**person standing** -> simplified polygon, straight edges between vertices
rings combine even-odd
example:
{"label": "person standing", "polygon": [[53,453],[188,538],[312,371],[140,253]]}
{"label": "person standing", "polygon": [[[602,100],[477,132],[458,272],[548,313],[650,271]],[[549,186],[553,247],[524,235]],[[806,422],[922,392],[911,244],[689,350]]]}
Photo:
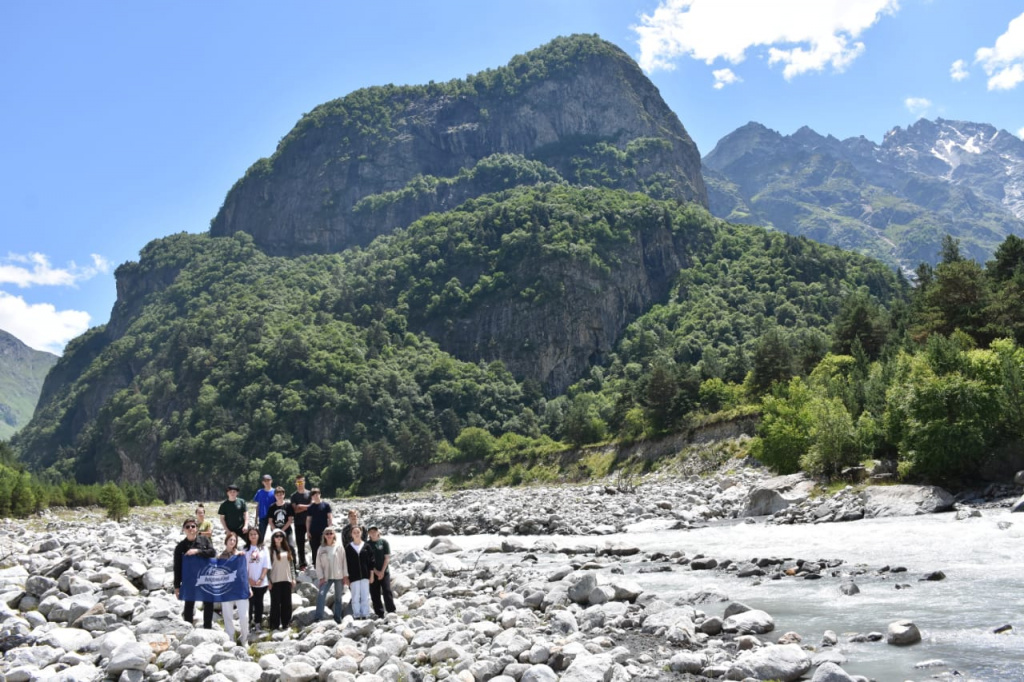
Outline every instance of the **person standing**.
{"label": "person standing", "polygon": [[[240,644],[246,647],[249,634],[249,601],[252,596],[251,585],[247,597],[243,599],[222,602],[221,606],[225,631],[233,643],[235,634],[234,617],[237,611],[239,624]],[[225,538],[225,548],[216,558],[221,559],[230,559],[243,553],[238,546],[238,536],[233,533],[228,533]],[[247,564],[241,564],[241,570],[246,572],[247,584],[248,576]]]}
{"label": "person standing", "polygon": [[276,530],[271,534],[270,555],[270,561],[271,567],[269,572],[271,597],[270,611],[268,629],[286,629],[291,621],[292,607],[291,599],[296,580],[294,569],[294,555],[282,531]]}
{"label": "person standing", "polygon": [[205,515],[205,507],[202,503],[198,504],[195,512],[198,529],[198,535],[208,538],[212,540],[213,524]]}
{"label": "person standing", "polygon": [[369,591],[369,585],[372,578],[373,562],[373,553],[368,543],[363,542],[361,530],[358,526],[352,529],[352,541],[345,546],[346,558],[351,596],[352,615],[356,618],[369,618],[370,614]]}
{"label": "person standing", "polygon": [[327,596],[333,585],[334,589],[333,617],[336,623],[340,623],[342,618],[344,583],[348,581],[346,554],[343,546],[337,543],[335,529],[327,528],[322,535],[322,542],[314,558],[319,587],[317,600],[315,620],[323,619]]}
{"label": "person standing", "polygon": [[307,510],[312,501],[312,496],[305,488],[305,477],[300,474],[296,479],[296,492],[292,494],[290,499],[294,516],[295,538],[296,551],[299,570],[305,570],[307,566],[305,548],[307,526],[306,522],[307,516]]}
{"label": "person standing", "polygon": [[364,540],[368,539],[368,532],[366,528],[359,525],[359,518],[358,511],[354,509],[350,509],[347,514],[348,524],[342,530],[342,543],[347,546],[352,540],[351,534],[353,528],[358,527],[360,528],[362,537]]}
{"label": "person standing", "polygon": [[262,628],[264,597],[270,585],[268,575],[270,568],[269,552],[265,550],[259,540],[259,530],[250,527],[247,540],[246,557],[248,579],[252,594],[249,603],[249,615],[252,621],[252,629],[257,632]]}
{"label": "person standing", "polygon": [[275,495],[273,485],[273,480],[271,474],[264,474],[262,477],[262,483],[263,487],[255,494],[253,500],[257,506],[256,512],[258,524],[260,545],[263,544],[268,523],[268,511],[270,507],[275,501]]}
{"label": "person standing", "polygon": [[245,537],[248,529],[248,520],[246,503],[238,497],[239,489],[236,484],[230,484],[226,490],[226,500],[222,502],[218,510],[219,517],[225,532],[234,533],[240,537]]}
{"label": "person standing", "polygon": [[[209,559],[215,557],[215,552],[209,538],[198,535],[197,521],[193,518],[187,518],[183,524],[185,538],[176,545],[173,554],[173,570],[174,574],[173,583],[176,598],[180,599],[180,590],[182,582],[182,574],[183,560],[185,556],[196,556]],[[203,628],[212,629],[213,609],[213,602],[203,602]],[[194,617],[194,601],[185,601],[182,616],[185,621],[191,625]]]}
{"label": "person standing", "polygon": [[369,529],[369,544],[374,556],[373,579],[369,586],[373,610],[378,617],[385,617],[385,612],[392,613],[396,612],[390,581],[389,567],[390,559],[390,547],[388,541],[380,536],[379,528],[372,525]]}
{"label": "person standing", "polygon": [[285,498],[286,492],[282,486],[278,486],[275,490],[275,498],[274,503],[268,508],[268,527],[272,530],[281,530],[286,533],[286,538],[294,550],[295,545],[292,536],[292,529],[294,518],[294,513],[291,503]]}
{"label": "person standing", "polygon": [[321,500],[321,492],[319,488],[311,489],[312,502],[308,508],[306,521],[307,531],[311,547],[311,557],[315,568],[317,557],[317,553],[325,530],[333,525],[332,509],[329,503]]}

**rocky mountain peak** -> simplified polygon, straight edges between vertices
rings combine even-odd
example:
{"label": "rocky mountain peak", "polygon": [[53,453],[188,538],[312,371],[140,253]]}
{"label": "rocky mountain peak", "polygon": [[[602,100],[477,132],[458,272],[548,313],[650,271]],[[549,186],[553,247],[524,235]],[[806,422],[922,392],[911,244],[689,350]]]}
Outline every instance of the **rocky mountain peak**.
{"label": "rocky mountain peak", "polygon": [[495,189],[476,173],[478,166],[499,154],[542,164],[569,183],[615,187],[708,204],[696,146],[653,84],[625,52],[597,36],[565,36],[510,61],[506,66],[442,84],[367,88],[319,106],[301,119],[270,158],[259,160],[231,190],[210,228],[213,236],[226,236],[240,230],[250,233],[261,248],[274,255],[333,252],[366,243],[429,212],[444,210],[475,196],[517,184],[538,182],[538,173],[506,175]]}

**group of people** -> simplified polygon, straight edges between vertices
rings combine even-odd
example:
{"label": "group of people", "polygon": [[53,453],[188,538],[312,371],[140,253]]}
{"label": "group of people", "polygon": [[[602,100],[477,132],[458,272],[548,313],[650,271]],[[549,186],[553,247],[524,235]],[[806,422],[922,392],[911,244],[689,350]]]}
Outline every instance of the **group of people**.
{"label": "group of people", "polygon": [[[234,617],[237,612],[241,642],[248,641],[250,630],[259,631],[262,626],[265,594],[270,591],[270,608],[267,627],[272,630],[288,628],[292,614],[292,596],[299,572],[310,570],[306,560],[306,541],[308,537],[318,590],[315,618],[323,620],[330,591],[334,590],[333,617],[337,623],[342,620],[344,587],[349,586],[351,611],[354,618],[370,618],[371,610],[378,618],[395,611],[389,571],[390,547],[375,525],[367,529],[361,525],[356,509],[348,511],[348,524],[338,531],[334,527],[331,505],[322,499],[319,488],[306,489],[304,476],[297,477],[295,492],[287,499],[284,487],[274,487],[271,475],[263,475],[263,487],[255,494],[256,514],[251,524],[245,500],[239,499],[238,485],[229,485],[217,513],[225,533],[224,550],[218,555],[212,544],[213,523],[205,518],[205,505],[197,505],[196,515],[185,520],[182,527],[185,537],[174,549],[174,585],[176,598],[184,600],[183,619],[193,623],[195,602],[181,597],[185,557],[195,557],[207,561],[214,559],[226,560],[244,554],[245,579],[249,587],[249,598],[221,601],[225,631],[234,639]],[[215,601],[203,601],[203,628],[212,628]],[[268,529],[270,533],[269,543],[264,543]],[[241,540],[245,541],[245,549],[238,547]]]}

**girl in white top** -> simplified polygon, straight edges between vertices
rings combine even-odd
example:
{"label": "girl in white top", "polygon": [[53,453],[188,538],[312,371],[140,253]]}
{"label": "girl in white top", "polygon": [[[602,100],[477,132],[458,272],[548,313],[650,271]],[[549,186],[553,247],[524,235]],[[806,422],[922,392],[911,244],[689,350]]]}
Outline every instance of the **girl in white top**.
{"label": "girl in white top", "polygon": [[248,533],[248,545],[245,553],[249,584],[252,594],[249,601],[249,613],[254,631],[259,631],[261,627],[264,607],[264,598],[270,584],[267,575],[270,569],[270,561],[269,552],[259,544],[259,532],[257,528],[251,528]]}
{"label": "girl in white top", "polygon": [[[233,642],[235,633],[234,624],[234,614],[237,609],[239,624],[240,642],[244,647],[247,643],[249,634],[249,621],[248,617],[249,607],[249,598],[231,601],[222,602],[222,613],[224,620],[224,628]],[[238,546],[238,537],[234,533],[228,532],[225,539],[225,549],[217,558],[228,559],[243,553]],[[251,599],[252,593],[250,588],[249,596]]]}

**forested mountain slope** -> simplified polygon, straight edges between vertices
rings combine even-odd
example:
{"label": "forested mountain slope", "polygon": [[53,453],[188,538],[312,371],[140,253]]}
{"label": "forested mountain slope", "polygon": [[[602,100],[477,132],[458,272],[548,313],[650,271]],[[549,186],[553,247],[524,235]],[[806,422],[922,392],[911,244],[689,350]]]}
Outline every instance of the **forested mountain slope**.
{"label": "forested mountain slope", "polygon": [[6,439],[28,422],[31,417],[39,396],[46,373],[59,358],[51,353],[34,350],[9,333],[0,329],[0,440]]}

